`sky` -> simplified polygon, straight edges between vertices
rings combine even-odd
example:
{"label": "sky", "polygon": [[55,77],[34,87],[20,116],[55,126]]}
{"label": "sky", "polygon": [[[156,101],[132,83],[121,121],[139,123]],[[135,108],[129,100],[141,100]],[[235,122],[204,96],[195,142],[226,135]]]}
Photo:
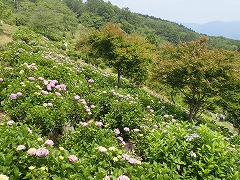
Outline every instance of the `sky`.
{"label": "sky", "polygon": [[195,23],[202,24],[213,21],[220,21],[227,22],[236,21],[240,21],[240,0],[103,0],[111,2],[111,4],[116,5],[121,8],[127,7],[133,12],[140,13],[145,15],[149,15],[166,20],[174,22],[183,23]]}

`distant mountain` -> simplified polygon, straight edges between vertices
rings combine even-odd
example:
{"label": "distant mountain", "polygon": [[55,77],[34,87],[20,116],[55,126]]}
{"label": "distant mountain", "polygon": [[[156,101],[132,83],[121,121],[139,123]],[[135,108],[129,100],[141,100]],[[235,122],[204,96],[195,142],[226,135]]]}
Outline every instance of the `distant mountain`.
{"label": "distant mountain", "polygon": [[205,34],[211,36],[221,36],[226,37],[232,39],[240,40],[240,21],[224,22],[218,21],[215,21],[207,23],[203,24],[187,23],[183,23],[181,24],[199,33]]}

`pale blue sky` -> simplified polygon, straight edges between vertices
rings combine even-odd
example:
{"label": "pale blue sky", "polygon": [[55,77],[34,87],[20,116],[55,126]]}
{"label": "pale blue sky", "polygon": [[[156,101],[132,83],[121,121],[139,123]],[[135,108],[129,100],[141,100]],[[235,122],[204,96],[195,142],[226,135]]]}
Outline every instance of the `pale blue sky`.
{"label": "pale blue sky", "polygon": [[133,12],[150,15],[167,20],[175,22],[186,23],[200,23],[200,24],[212,21],[221,21],[225,22],[232,21],[240,21],[240,0],[103,0],[106,1],[110,1],[114,5],[116,5],[121,8],[127,7]]}

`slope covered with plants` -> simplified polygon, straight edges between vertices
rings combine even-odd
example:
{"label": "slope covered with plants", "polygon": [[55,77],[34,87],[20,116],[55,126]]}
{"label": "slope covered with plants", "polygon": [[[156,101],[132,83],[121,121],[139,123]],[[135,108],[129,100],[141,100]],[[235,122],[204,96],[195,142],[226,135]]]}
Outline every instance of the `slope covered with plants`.
{"label": "slope covered with plants", "polygon": [[131,83],[125,78],[121,77],[121,87],[117,87],[117,76],[111,73],[107,73],[95,67],[78,60],[72,60],[68,55],[68,51],[62,47],[62,43],[50,41],[45,37],[30,30],[24,28],[18,30],[13,37],[14,41],[10,43],[1,51],[0,84],[0,92],[1,110],[5,112],[8,117],[2,120],[0,126],[0,177],[14,179],[128,179],[230,179],[240,179],[240,158],[239,136],[222,127],[217,126],[214,122],[201,119],[196,122],[188,122],[185,110],[181,106],[173,105],[168,99],[160,99],[152,96],[139,87]]}
{"label": "slope covered with plants", "polygon": [[[86,27],[98,29],[107,23],[112,22],[121,24],[124,31],[128,33],[137,33],[148,38],[147,39],[154,44],[161,44],[165,42],[168,42],[176,44],[180,43],[181,41],[185,42],[199,39],[200,34],[193,31],[187,28],[182,25],[158,18],[146,15],[143,15],[131,12],[130,8],[120,8],[102,0],[88,0],[85,2],[81,0],[65,0],[61,1],[57,0],[49,0],[45,1],[41,0],[34,1],[28,0],[18,0],[14,1],[6,0],[0,0],[0,20],[8,24],[20,26],[26,26],[44,35],[53,40],[61,40],[65,37],[70,37],[78,30],[77,25],[80,24]],[[223,37],[209,37],[209,44],[211,48],[222,48],[235,51],[239,50],[240,45],[240,41],[228,39]]]}

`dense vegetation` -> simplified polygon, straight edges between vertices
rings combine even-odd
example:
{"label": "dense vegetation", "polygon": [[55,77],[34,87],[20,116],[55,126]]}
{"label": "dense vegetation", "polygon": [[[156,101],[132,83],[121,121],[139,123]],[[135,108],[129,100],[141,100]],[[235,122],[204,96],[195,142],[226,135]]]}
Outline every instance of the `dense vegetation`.
{"label": "dense vegetation", "polygon": [[[0,112],[4,112],[6,118],[0,120],[0,179],[85,179],[132,179],[223,179],[236,180],[240,178],[240,139],[237,129],[231,130],[217,125],[212,117],[205,118],[208,111],[224,113],[227,121],[231,121],[239,129],[240,105],[239,101],[240,93],[240,57],[237,51],[239,41],[215,37],[206,38],[180,25],[156,18],[133,13],[127,8],[122,9],[100,0],[90,0],[86,2],[71,0],[58,1],[58,0],[37,1],[19,0],[14,1],[0,0],[0,19],[4,20],[0,27],[0,36],[8,37],[7,44],[1,38],[0,49]],[[143,89],[145,85],[162,94],[161,98],[151,95]],[[221,47],[225,49],[213,49]],[[6,23],[11,25],[6,27]]]}
{"label": "dense vegetation", "polygon": [[[188,41],[200,39],[200,35],[182,25],[146,15],[144,15],[133,13],[127,8],[120,9],[119,7],[113,5],[109,2],[105,2],[102,0],[87,0],[85,3],[81,0],[65,0],[61,1],[57,0],[51,0],[43,1],[39,0],[35,1],[25,0],[18,0],[14,1],[6,0],[0,0],[0,18],[8,24],[23,25],[27,26],[45,35],[52,39],[59,40],[64,36],[71,35],[76,29],[78,23],[80,23],[86,27],[99,28],[106,24],[108,22],[120,23],[124,31],[128,33],[137,33],[143,36],[146,36],[151,43],[158,44],[169,42],[177,44],[181,41]],[[209,43],[211,48],[222,48],[230,50],[239,50],[240,45],[240,41],[228,39],[223,37],[209,37]]]}

